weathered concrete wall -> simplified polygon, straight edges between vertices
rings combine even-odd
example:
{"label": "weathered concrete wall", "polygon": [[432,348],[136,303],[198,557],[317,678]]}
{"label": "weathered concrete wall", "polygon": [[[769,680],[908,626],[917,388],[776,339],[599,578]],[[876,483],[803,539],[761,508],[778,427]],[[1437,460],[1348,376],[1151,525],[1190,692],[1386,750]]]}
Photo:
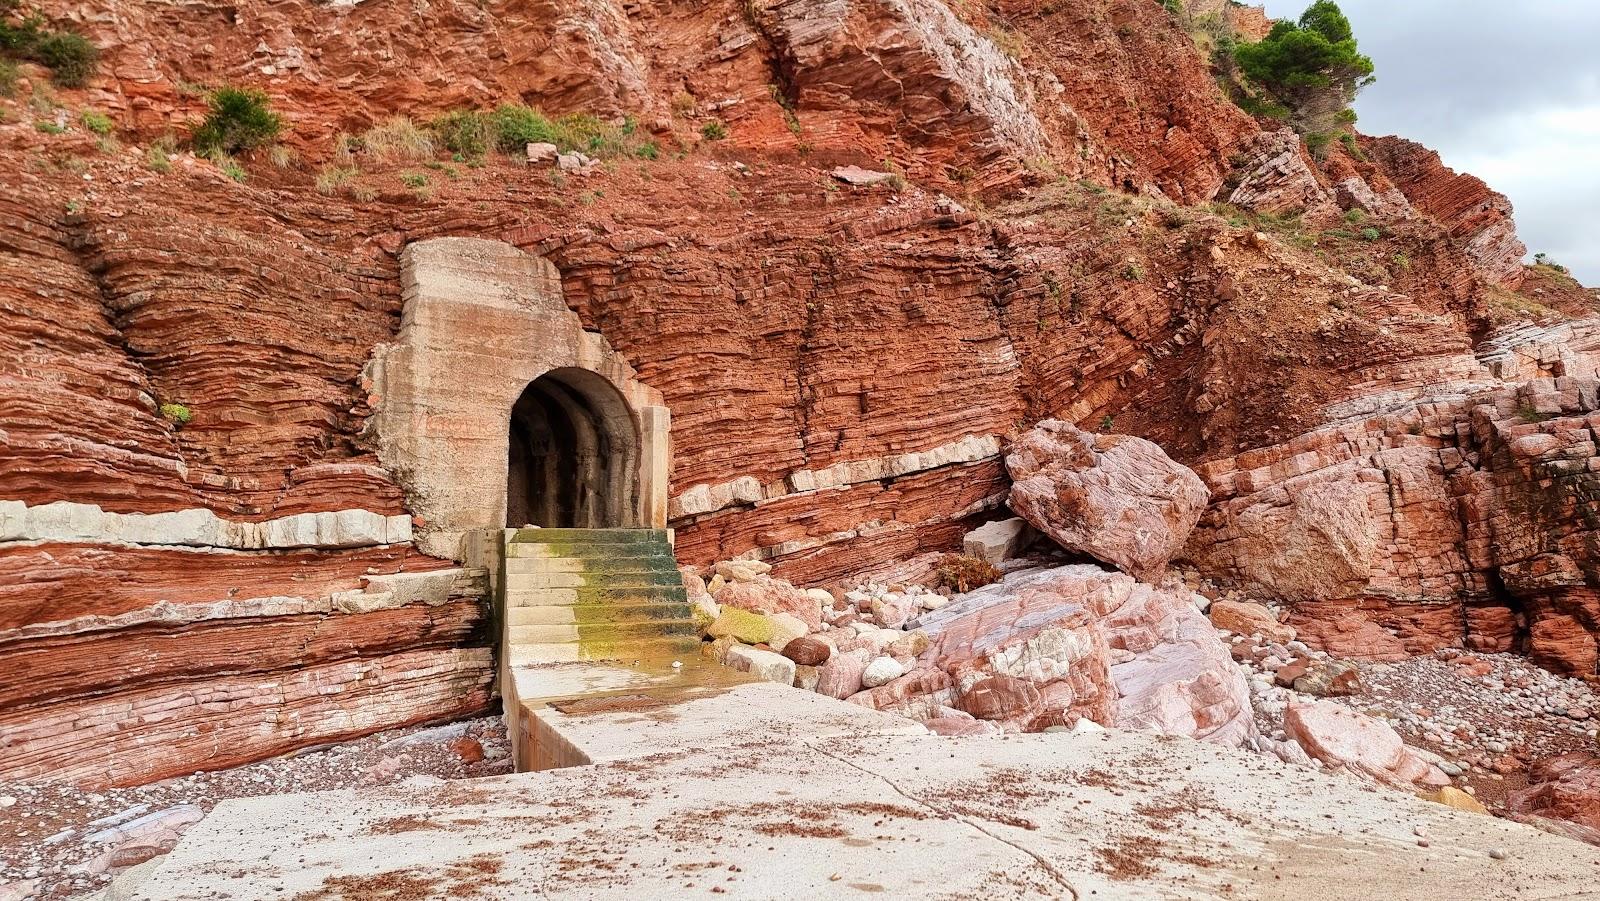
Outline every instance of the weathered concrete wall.
{"label": "weathered concrete wall", "polygon": [[615,527],[665,527],[670,418],[659,393],[638,380],[630,366],[599,333],[587,331],[562,298],[559,275],[549,261],[501,242],[466,238],[440,238],[411,244],[402,255],[401,281],[406,304],[397,342],[379,348],[368,370],[376,411],[369,427],[384,465],[400,479],[417,522],[417,547],[433,556],[460,559],[462,535],[475,529],[505,527],[509,436],[512,408],[529,384],[545,374],[570,369],[596,374],[606,385],[571,383],[618,432],[632,436],[632,446],[616,449],[623,457],[610,490],[626,495],[625,520]]}

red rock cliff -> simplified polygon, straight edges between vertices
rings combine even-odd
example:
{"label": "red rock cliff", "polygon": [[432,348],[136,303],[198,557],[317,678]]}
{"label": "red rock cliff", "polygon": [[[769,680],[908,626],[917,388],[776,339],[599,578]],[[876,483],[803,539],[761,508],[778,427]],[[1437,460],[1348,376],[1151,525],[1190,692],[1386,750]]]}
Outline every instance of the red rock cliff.
{"label": "red rock cliff", "polygon": [[[756,4],[334,5],[259,3],[184,7],[49,4],[104,46],[101,74],[85,89],[33,105],[0,99],[0,351],[0,618],[0,651],[14,676],[0,680],[0,776],[138,782],[486,706],[492,685],[482,573],[413,551],[402,474],[383,470],[362,435],[371,410],[361,368],[399,326],[398,252],[409,242],[448,234],[499,238],[554,261],[570,305],[664,395],[673,415],[672,519],[685,563],[756,552],[801,583],[825,582],[923,550],[953,548],[967,523],[1003,502],[1002,441],[1046,415],[1145,435],[1186,460],[1224,458],[1320,426],[1327,403],[1475,369],[1467,336],[1485,301],[1485,272],[1473,229],[1399,164],[1384,164],[1413,203],[1441,220],[1399,219],[1373,244],[1205,207],[1227,187],[1279,178],[1309,203],[1327,203],[1329,178],[1292,145],[1260,162],[1247,152],[1278,141],[1222,98],[1188,38],[1148,0],[948,7],[930,0],[791,0]],[[315,187],[336,130],[503,100],[638,117],[663,153],[567,178],[499,156],[481,168],[360,161],[360,198]],[[243,185],[187,156],[162,173],[143,164],[147,141],[199,114],[189,81],[226,79],[262,86],[289,119],[301,162],[281,168],[256,158]],[[111,113],[126,147],[33,126],[50,102]],[[842,186],[826,174],[838,162],[880,168],[888,161],[910,177],[907,188]],[[728,123],[726,142],[696,137],[713,118]],[[181,428],[157,409],[172,401],[193,412]]]}

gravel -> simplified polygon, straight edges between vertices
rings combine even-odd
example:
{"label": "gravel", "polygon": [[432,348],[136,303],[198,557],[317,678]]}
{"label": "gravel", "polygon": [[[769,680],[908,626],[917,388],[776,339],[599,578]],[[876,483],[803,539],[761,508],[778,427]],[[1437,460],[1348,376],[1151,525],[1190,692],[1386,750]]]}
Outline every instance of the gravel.
{"label": "gravel", "polygon": [[[158,845],[175,841],[178,832],[224,799],[399,783],[408,780],[451,780],[509,773],[512,768],[504,726],[499,717],[486,717],[440,726],[391,730],[350,742],[327,745],[233,769],[199,773],[138,787],[89,791],[58,783],[0,782],[0,899],[9,891],[31,885],[32,895],[18,890],[17,896],[45,901],[71,898],[103,887],[117,871],[163,851]],[[171,824],[176,830],[158,831]]]}

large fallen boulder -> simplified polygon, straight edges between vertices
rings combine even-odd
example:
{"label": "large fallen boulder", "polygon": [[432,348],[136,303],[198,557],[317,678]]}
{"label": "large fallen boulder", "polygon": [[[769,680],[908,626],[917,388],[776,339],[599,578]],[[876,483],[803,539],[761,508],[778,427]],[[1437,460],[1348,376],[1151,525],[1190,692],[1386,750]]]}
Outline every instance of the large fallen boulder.
{"label": "large fallen boulder", "polygon": [[1535,763],[1529,772],[1530,784],[1528,788],[1511,794],[1507,801],[1507,809],[1514,817],[1591,844],[1600,844],[1600,757],[1584,750],[1548,758]]}
{"label": "large fallen boulder", "polygon": [[1074,726],[1081,718],[1107,725],[1185,736],[1237,746],[1255,734],[1246,682],[1215,631],[1185,593],[1158,588],[1094,565],[1071,566],[1014,573],[1001,582],[962,596],[947,607],[923,615],[914,623],[929,634],[930,645],[919,661],[950,674],[951,707],[1011,731],[1035,731],[1052,726]]}
{"label": "large fallen boulder", "polygon": [[1330,767],[1373,779],[1386,785],[1408,789],[1423,787],[1437,788],[1451,784],[1449,776],[1405,744],[1397,732],[1384,722],[1333,702],[1295,703],[1291,702],[1284,713],[1284,730],[1288,737],[1298,742],[1308,755]]}
{"label": "large fallen boulder", "polygon": [[1205,615],[1201,614],[1185,593],[1140,584],[1133,585],[1120,605],[1109,611],[1100,623],[1114,656],[1110,672],[1120,698],[1115,726],[1206,740],[1231,746],[1240,745],[1256,734],[1246,679]]}
{"label": "large fallen boulder", "polygon": [[[928,635],[931,643],[920,660],[948,673],[953,679],[954,708],[998,722],[1012,731],[1038,731],[1048,727],[1070,725],[1083,716],[1105,724],[1114,720],[1116,697],[1109,670],[1110,654],[1103,633],[1094,625],[1108,605],[1114,586],[1100,577],[1113,575],[1090,565],[1020,574],[968,594],[943,609],[925,615],[916,622]],[[1015,694],[1008,702],[991,699],[997,688]]]}
{"label": "large fallen boulder", "polygon": [[1208,502],[1209,492],[1204,482],[1192,471],[1170,459],[1158,445],[1132,436],[1091,434],[1059,420],[1045,420],[1021,437],[1011,448],[1004,462],[1013,481],[1009,504],[1019,515],[1064,548],[1093,556],[1150,583],[1158,580],[1169,560],[1181,549]]}

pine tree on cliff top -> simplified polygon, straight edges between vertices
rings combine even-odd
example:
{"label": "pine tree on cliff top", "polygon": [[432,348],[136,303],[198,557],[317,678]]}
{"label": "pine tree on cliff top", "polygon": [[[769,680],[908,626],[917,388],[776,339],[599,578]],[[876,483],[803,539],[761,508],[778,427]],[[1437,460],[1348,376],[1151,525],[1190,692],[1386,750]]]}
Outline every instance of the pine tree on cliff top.
{"label": "pine tree on cliff top", "polygon": [[1240,68],[1248,78],[1270,92],[1293,112],[1297,128],[1303,133],[1326,131],[1341,121],[1354,121],[1345,111],[1360,90],[1374,81],[1374,62],[1360,52],[1349,21],[1334,0],[1317,0],[1296,21],[1280,20],[1263,41],[1239,45],[1234,54]]}

